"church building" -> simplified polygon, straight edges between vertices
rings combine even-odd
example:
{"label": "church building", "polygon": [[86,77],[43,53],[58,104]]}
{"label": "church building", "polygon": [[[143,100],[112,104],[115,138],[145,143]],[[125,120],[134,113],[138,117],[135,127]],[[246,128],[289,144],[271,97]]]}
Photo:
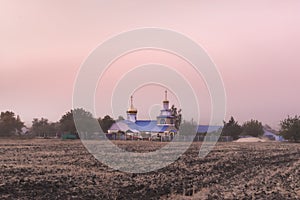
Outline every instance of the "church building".
{"label": "church building", "polygon": [[173,136],[177,133],[177,129],[175,127],[175,120],[173,116],[169,105],[169,101],[167,97],[167,91],[165,91],[165,97],[162,103],[162,108],[159,115],[157,116],[156,120],[138,120],[137,117],[138,110],[134,107],[133,102],[133,96],[131,96],[130,106],[126,113],[127,113],[127,119],[125,120],[119,121],[112,125],[108,132],[110,134],[123,134],[123,137],[130,136],[135,136],[141,138],[139,139],[145,138],[149,138],[155,136]]}

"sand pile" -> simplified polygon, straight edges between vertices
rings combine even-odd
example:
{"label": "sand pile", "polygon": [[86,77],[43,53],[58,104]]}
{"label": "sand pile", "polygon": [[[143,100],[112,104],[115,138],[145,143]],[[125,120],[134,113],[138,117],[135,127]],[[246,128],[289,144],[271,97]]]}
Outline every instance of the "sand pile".
{"label": "sand pile", "polygon": [[235,141],[236,142],[266,142],[266,140],[255,137],[249,137],[247,138],[241,138]]}

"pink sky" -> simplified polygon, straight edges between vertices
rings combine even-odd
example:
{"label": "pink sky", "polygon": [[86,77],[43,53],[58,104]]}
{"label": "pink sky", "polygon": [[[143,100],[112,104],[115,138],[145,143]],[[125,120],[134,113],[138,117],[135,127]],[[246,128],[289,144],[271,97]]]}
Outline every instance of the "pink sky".
{"label": "pink sky", "polygon": [[[62,1],[30,0],[26,1],[6,0],[0,0],[0,111],[11,110],[18,114],[29,124],[34,117],[46,117],[53,121],[59,120],[62,115],[71,108],[73,85],[78,71],[82,62],[97,45],[114,35],[127,30],[144,27],[157,27],[171,29],[187,35],[204,48],[216,64],[223,78],[227,95],[227,119],[232,115],[241,122],[254,118],[276,127],[280,121],[288,115],[300,114],[299,97],[300,86],[299,82],[300,66],[300,0],[257,0],[239,1],[235,0],[221,1],[170,1],[140,1],[136,0],[110,1],[88,1],[68,0]],[[119,65],[139,64],[150,61],[149,57],[136,56],[132,54],[119,60]],[[179,61],[166,55],[145,51],[143,55],[151,54],[154,61],[177,65]],[[137,105],[150,105],[151,103],[136,101]],[[99,111],[99,115],[104,115],[108,111]],[[201,104],[205,111],[206,99]],[[147,117],[146,113],[141,112],[141,117]]]}

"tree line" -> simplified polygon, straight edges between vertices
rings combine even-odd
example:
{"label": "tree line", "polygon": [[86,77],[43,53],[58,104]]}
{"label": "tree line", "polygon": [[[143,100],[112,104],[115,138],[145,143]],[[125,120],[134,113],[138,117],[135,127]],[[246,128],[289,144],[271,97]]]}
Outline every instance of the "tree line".
{"label": "tree line", "polygon": [[263,127],[262,123],[257,120],[250,119],[252,120],[248,121],[241,125],[240,125],[232,116],[228,122],[225,122],[224,120],[224,125],[222,131],[222,135],[225,136],[230,136],[235,140],[239,138],[241,136],[246,136],[259,137],[263,135],[264,133]]}
{"label": "tree line", "polygon": [[[97,120],[104,133],[107,132],[110,127],[118,120],[123,120],[123,117],[120,116],[116,121],[111,116],[107,115],[102,118],[95,119],[91,113],[81,108],[77,109],[73,109],[67,112],[61,117],[59,121],[55,122],[49,122],[49,120],[45,118],[35,118],[33,119],[31,128],[29,130],[30,136],[43,137],[45,138],[50,137],[59,137],[63,134],[71,134],[79,136],[74,121],[74,115],[76,115],[79,119],[84,120]],[[16,116],[12,111],[7,111],[5,112],[1,112],[0,119],[0,137],[20,136],[23,132],[22,129],[25,128],[24,122],[21,121],[19,116]],[[97,130],[95,127],[95,131]]]}
{"label": "tree line", "polygon": [[[114,119],[108,115],[107,115],[102,118],[95,119],[91,113],[81,108],[73,109],[65,113],[58,122],[49,122],[49,120],[45,118],[34,118],[32,122],[32,126],[30,130],[31,135],[35,136],[44,137],[48,137],[59,136],[66,133],[74,134],[78,136],[78,133],[74,121],[74,115],[79,116],[79,120],[97,120],[97,121],[105,134],[116,121],[125,120],[121,115],[118,119]],[[262,136],[264,132],[262,123],[258,121],[253,119],[244,123],[241,126],[232,116],[228,122],[224,121],[224,125],[222,131],[222,136],[230,136],[234,139],[238,139],[239,137],[244,135],[256,137]],[[23,127],[25,127],[24,122],[21,121],[20,117],[11,111],[6,111],[0,113],[0,137],[8,137],[12,136],[21,135]],[[288,116],[285,120],[280,121],[280,128],[279,135],[283,136],[286,140],[294,142],[300,142],[300,116],[296,116],[292,117]],[[181,123],[181,110],[178,110],[174,107],[172,107],[172,112],[176,119],[176,127],[178,130],[181,125],[182,130],[189,130],[187,122]]]}
{"label": "tree line", "polygon": [[[224,122],[224,126],[222,130],[222,135],[225,136],[230,136],[234,139],[238,139],[241,136],[249,136],[258,137],[263,135],[264,133],[263,127],[262,123],[256,120],[251,119],[253,120],[248,121],[241,125],[240,125],[232,116],[228,122]],[[295,115],[297,116],[292,117],[288,116],[285,120],[280,121],[280,126],[279,135],[283,136],[283,138],[289,141],[296,142],[300,142],[300,116]]]}

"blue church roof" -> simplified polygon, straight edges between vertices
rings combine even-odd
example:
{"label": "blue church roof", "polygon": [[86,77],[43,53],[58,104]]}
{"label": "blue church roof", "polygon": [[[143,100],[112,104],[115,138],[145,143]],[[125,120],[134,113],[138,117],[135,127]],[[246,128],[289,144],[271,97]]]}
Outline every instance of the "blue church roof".
{"label": "blue church roof", "polygon": [[270,136],[272,137],[277,141],[284,141],[284,138],[283,137],[272,132],[268,130],[264,129],[264,134],[262,135],[266,136]]}
{"label": "blue church roof", "polygon": [[[109,129],[112,130],[119,130],[124,132],[128,131],[135,132],[163,132],[167,130],[169,126],[167,125],[157,125],[157,121],[155,120],[138,120],[135,122],[134,122],[127,120],[123,120],[111,125],[113,126]],[[216,131],[217,131],[223,127],[221,126],[215,126],[203,125],[199,125],[197,129],[197,132],[200,133],[206,133],[206,132],[210,133]]]}
{"label": "blue church roof", "polygon": [[158,126],[156,120],[138,120],[135,122],[134,122],[127,120],[122,120],[124,121],[120,121],[112,125],[113,126],[109,129],[112,130],[119,130],[124,132],[128,131],[139,132],[162,132],[166,131],[169,126],[168,125]]}
{"label": "blue church roof", "polygon": [[135,122],[136,128],[137,126],[139,130],[145,132],[163,132],[167,130],[168,126],[169,125],[159,126],[157,125],[157,121],[155,120],[139,120]]}
{"label": "blue church roof", "polygon": [[174,116],[166,115],[160,115],[156,117],[163,118],[176,118]]}
{"label": "blue church roof", "polygon": [[204,133],[209,132],[209,133],[217,131],[222,128],[224,127],[220,126],[215,126],[203,125],[199,125],[197,131],[197,133]]}
{"label": "blue church roof", "polygon": [[145,126],[155,126],[157,122],[156,120],[137,120],[135,123],[136,125],[144,127]]}

